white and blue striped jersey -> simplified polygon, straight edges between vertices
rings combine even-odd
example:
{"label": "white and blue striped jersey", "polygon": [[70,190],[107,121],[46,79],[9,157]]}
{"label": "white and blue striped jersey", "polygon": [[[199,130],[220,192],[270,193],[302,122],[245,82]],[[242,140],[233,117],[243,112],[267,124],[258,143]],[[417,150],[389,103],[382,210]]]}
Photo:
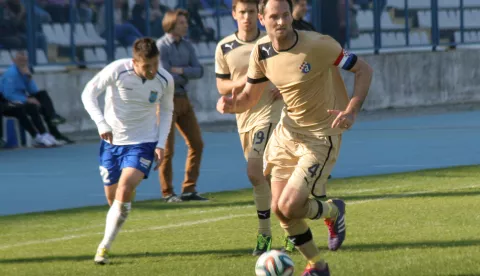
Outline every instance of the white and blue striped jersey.
{"label": "white and blue striped jersey", "polygon": [[[109,64],[88,82],[82,94],[82,101],[85,108],[96,125],[100,134],[113,131],[113,145],[127,145],[151,142],[157,142],[157,147],[164,148],[171,127],[173,110],[174,81],[171,75],[164,69],[159,66],[157,76],[152,80],[144,80],[134,72],[132,58],[118,60]],[[100,109],[97,97],[106,90],[104,113]],[[159,119],[156,111],[160,108]]]}

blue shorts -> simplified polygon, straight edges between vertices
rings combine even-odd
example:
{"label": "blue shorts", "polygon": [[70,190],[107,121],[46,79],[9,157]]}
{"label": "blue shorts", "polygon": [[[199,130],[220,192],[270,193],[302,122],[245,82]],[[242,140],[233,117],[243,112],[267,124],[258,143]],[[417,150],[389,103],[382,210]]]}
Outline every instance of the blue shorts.
{"label": "blue shorts", "polygon": [[122,169],[128,167],[134,168],[139,170],[145,175],[144,179],[148,178],[149,172],[154,161],[155,148],[157,143],[155,142],[144,143],[132,145],[112,145],[102,140],[100,147],[100,174],[105,185],[107,186],[118,183]]}

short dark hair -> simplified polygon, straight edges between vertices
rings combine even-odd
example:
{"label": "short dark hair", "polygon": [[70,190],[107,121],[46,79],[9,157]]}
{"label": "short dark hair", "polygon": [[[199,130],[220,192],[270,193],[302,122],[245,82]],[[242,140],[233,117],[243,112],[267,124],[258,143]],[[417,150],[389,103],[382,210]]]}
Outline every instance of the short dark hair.
{"label": "short dark hair", "polygon": [[232,3],[232,10],[235,11],[236,7],[237,4],[240,3],[251,3],[256,5],[258,10],[258,8],[259,0],[233,0]]}
{"label": "short dark hair", "polygon": [[175,27],[177,21],[179,16],[184,16],[188,19],[189,14],[186,10],[182,9],[178,9],[174,10],[170,10],[166,12],[162,21],[162,27],[165,33],[169,33],[172,32]]}
{"label": "short dark hair", "polygon": [[149,59],[160,56],[159,55],[159,51],[154,40],[151,38],[147,37],[143,37],[138,39],[134,42],[132,51],[133,53],[133,57],[136,58]]}
{"label": "short dark hair", "polygon": [[292,0],[260,0],[258,5],[259,13],[263,15],[264,13],[266,4],[270,1],[286,1],[289,5],[291,14],[293,11],[293,5]]}

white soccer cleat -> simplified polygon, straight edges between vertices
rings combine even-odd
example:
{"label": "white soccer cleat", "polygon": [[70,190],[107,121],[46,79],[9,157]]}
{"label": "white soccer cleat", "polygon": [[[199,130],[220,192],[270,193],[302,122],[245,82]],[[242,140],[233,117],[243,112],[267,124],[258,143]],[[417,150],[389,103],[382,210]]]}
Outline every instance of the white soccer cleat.
{"label": "white soccer cleat", "polygon": [[104,265],[109,263],[108,254],[108,249],[104,248],[99,248],[95,256],[94,260],[96,264]]}

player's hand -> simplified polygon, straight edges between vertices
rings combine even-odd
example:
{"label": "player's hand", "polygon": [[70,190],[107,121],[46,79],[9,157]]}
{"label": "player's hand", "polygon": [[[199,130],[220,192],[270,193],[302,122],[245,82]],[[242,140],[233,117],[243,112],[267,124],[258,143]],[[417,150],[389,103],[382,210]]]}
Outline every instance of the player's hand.
{"label": "player's hand", "polygon": [[163,161],[164,155],[164,149],[160,148],[155,148],[155,163],[154,171],[158,170],[159,166],[160,166],[162,161]]}
{"label": "player's hand", "polygon": [[355,119],[355,117],[353,113],[339,110],[328,110],[328,114],[336,115],[336,117],[332,124],[331,128],[335,128],[337,127],[345,129],[350,129],[354,123]]}
{"label": "player's hand", "polygon": [[109,141],[110,144],[114,143],[113,142],[113,136],[112,132],[105,132],[107,133],[100,134],[100,137],[104,140]]}
{"label": "player's hand", "polygon": [[179,67],[171,67],[171,72],[179,75],[182,75],[184,72],[183,68]]}
{"label": "player's hand", "polygon": [[272,90],[270,91],[274,100],[276,100],[283,99],[283,98],[281,94],[279,89],[277,88],[272,88],[274,89],[270,89]]}
{"label": "player's hand", "polygon": [[234,90],[233,88],[231,96],[223,96],[217,101],[217,105],[216,107],[218,112],[222,114],[229,113],[230,113],[234,110],[238,93],[235,88]]}
{"label": "player's hand", "polygon": [[28,97],[26,101],[28,102],[26,103],[34,104],[38,106],[40,106],[41,105],[39,101],[35,98],[31,97]]}

